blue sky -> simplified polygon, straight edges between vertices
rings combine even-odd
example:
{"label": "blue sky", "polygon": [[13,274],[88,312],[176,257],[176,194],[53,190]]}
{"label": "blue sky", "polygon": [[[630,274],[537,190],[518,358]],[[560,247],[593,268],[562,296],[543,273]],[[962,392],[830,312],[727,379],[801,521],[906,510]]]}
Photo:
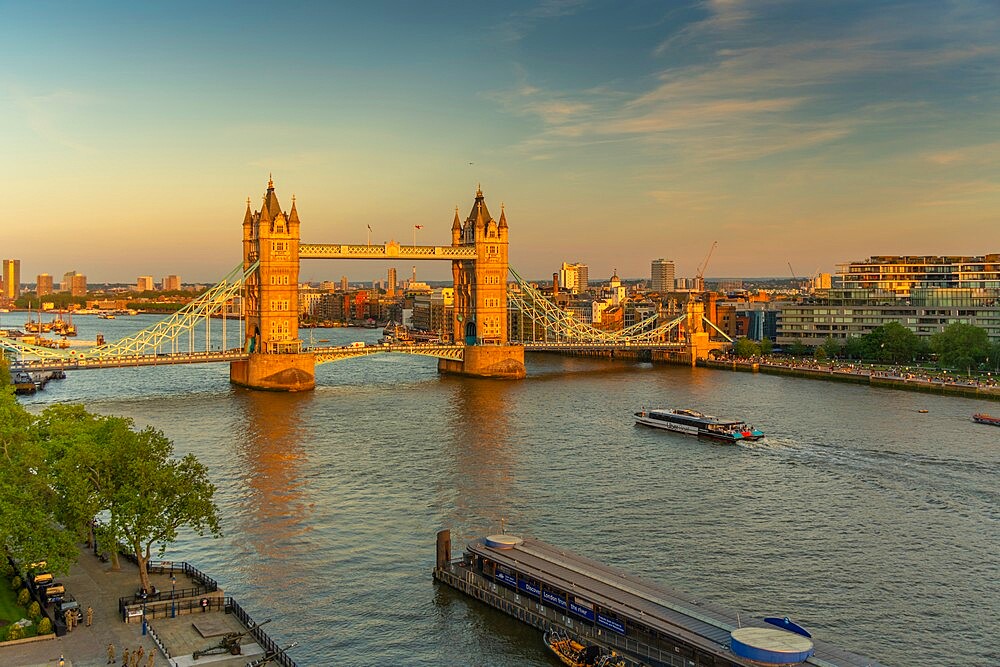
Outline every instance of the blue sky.
{"label": "blue sky", "polygon": [[[715,239],[720,242],[706,274],[722,276],[788,275],[788,262],[800,276],[874,254],[981,254],[1000,250],[1000,3],[991,1],[803,2],[718,0],[702,2],[588,2],[550,1],[495,3],[137,3],[1,2],[0,174],[6,190],[0,256],[21,258],[23,279],[77,269],[98,283],[177,273],[186,281],[212,281],[239,262],[240,224],[248,195],[257,206],[271,172],[284,208],[296,194],[305,242],[364,242],[370,224],[376,241],[412,242],[415,223],[420,244],[447,244],[455,205],[466,214],[479,182],[495,215],[504,201],[511,228],[511,263],[523,275],[544,279],[563,261],[587,263],[592,276],[648,276],[652,258],[673,258],[681,276],[691,276]],[[303,280],[383,278],[388,264],[303,263]],[[444,279],[451,268],[418,264],[418,278]]]}

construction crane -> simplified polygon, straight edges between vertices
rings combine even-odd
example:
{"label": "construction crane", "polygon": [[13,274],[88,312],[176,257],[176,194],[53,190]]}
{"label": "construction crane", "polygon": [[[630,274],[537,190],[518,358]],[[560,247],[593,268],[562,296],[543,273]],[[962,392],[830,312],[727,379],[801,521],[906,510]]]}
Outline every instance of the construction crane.
{"label": "construction crane", "polygon": [[704,291],[704,273],[707,268],[708,263],[719,241],[714,241],[705,259],[699,267],[698,267],[695,279],[695,283],[696,290],[700,292]]}

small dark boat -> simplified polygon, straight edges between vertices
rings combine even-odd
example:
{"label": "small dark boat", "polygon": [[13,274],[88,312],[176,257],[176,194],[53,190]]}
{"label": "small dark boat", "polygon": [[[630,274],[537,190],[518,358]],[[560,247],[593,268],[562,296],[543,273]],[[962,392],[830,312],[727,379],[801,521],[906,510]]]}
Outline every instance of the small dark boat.
{"label": "small dark boat", "polygon": [[625,667],[624,660],[616,654],[596,645],[589,646],[582,644],[569,636],[566,632],[558,630],[550,630],[544,634],[544,640],[546,644],[564,664],[570,667]]}
{"label": "small dark boat", "polygon": [[992,425],[996,426],[1000,426],[1000,417],[994,417],[988,414],[984,413],[978,413],[973,415],[973,420],[978,423]]}

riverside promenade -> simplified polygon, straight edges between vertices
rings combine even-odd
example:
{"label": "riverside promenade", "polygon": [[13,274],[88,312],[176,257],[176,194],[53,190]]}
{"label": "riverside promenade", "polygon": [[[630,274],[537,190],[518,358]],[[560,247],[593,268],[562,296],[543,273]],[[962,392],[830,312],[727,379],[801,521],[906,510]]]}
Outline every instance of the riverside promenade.
{"label": "riverside promenade", "polygon": [[996,377],[991,376],[987,379],[968,378],[955,374],[949,374],[945,371],[930,373],[924,369],[893,366],[879,367],[856,363],[811,361],[807,360],[779,361],[769,359],[701,360],[697,365],[709,368],[742,372],[755,372],[796,377],[863,384],[878,387],[1000,401],[1000,383]]}
{"label": "riverside promenade", "polygon": [[[57,667],[61,656],[67,667],[90,667],[107,665],[107,644],[114,643],[117,665],[122,665],[123,648],[133,652],[142,647],[144,652],[140,667],[185,667],[194,664],[216,667],[242,667],[262,654],[263,650],[250,638],[243,642],[243,655],[205,655],[195,663],[190,653],[216,644],[225,632],[243,632],[245,628],[235,616],[218,610],[224,599],[222,591],[204,594],[213,604],[204,611],[170,617],[150,618],[149,625],[175,657],[168,660],[154,642],[152,633],[143,636],[141,618],[132,618],[129,623],[124,623],[118,600],[134,595],[139,587],[138,566],[122,558],[120,571],[112,571],[110,562],[101,562],[90,549],[81,545],[79,558],[67,574],[57,578],[76,599],[84,613],[84,622],[63,636],[12,645],[0,645],[0,665],[15,667]],[[150,581],[160,592],[171,592],[170,572],[150,575]],[[177,591],[198,585],[178,570],[175,574]],[[85,626],[85,613],[88,606],[94,608],[93,626]],[[199,605],[200,600],[177,600],[177,607]],[[209,629],[206,634],[199,634],[197,625]],[[151,664],[148,657],[152,653],[154,657]]]}

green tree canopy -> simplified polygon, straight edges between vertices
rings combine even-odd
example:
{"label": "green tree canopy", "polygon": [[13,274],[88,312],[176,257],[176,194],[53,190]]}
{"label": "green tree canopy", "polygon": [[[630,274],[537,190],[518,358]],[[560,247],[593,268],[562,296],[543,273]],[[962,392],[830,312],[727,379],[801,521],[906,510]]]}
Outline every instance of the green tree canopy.
{"label": "green tree canopy", "polygon": [[33,417],[16,401],[10,381],[9,368],[5,359],[0,358],[0,548],[8,555],[21,562],[47,561],[53,572],[66,572],[76,557],[73,535],[59,524],[53,510],[57,504],[52,483],[53,479],[44,457],[44,448],[32,430]]}
{"label": "green tree canopy", "polygon": [[952,323],[941,332],[932,336],[931,347],[939,356],[939,361],[943,366],[959,369],[969,369],[984,361],[990,355],[991,347],[986,330],[972,325],[960,323]]}
{"label": "green tree canopy", "polygon": [[756,356],[761,353],[761,346],[756,342],[744,337],[742,337],[735,340],[734,347],[735,354],[739,357],[747,357]]}
{"label": "green tree canopy", "polygon": [[147,567],[155,546],[161,557],[168,545],[176,540],[179,528],[185,527],[201,535],[209,533],[217,537],[221,535],[218,519],[218,511],[213,500],[215,486],[209,481],[207,469],[192,453],[174,460],[172,443],[160,431],[150,428],[137,432],[131,429],[129,421],[120,419],[113,423],[109,434],[107,455],[101,464],[109,466],[106,485],[98,492],[104,508],[108,510],[110,517],[105,529],[105,536],[114,542],[125,544],[138,560],[141,586],[149,590],[149,583]]}

